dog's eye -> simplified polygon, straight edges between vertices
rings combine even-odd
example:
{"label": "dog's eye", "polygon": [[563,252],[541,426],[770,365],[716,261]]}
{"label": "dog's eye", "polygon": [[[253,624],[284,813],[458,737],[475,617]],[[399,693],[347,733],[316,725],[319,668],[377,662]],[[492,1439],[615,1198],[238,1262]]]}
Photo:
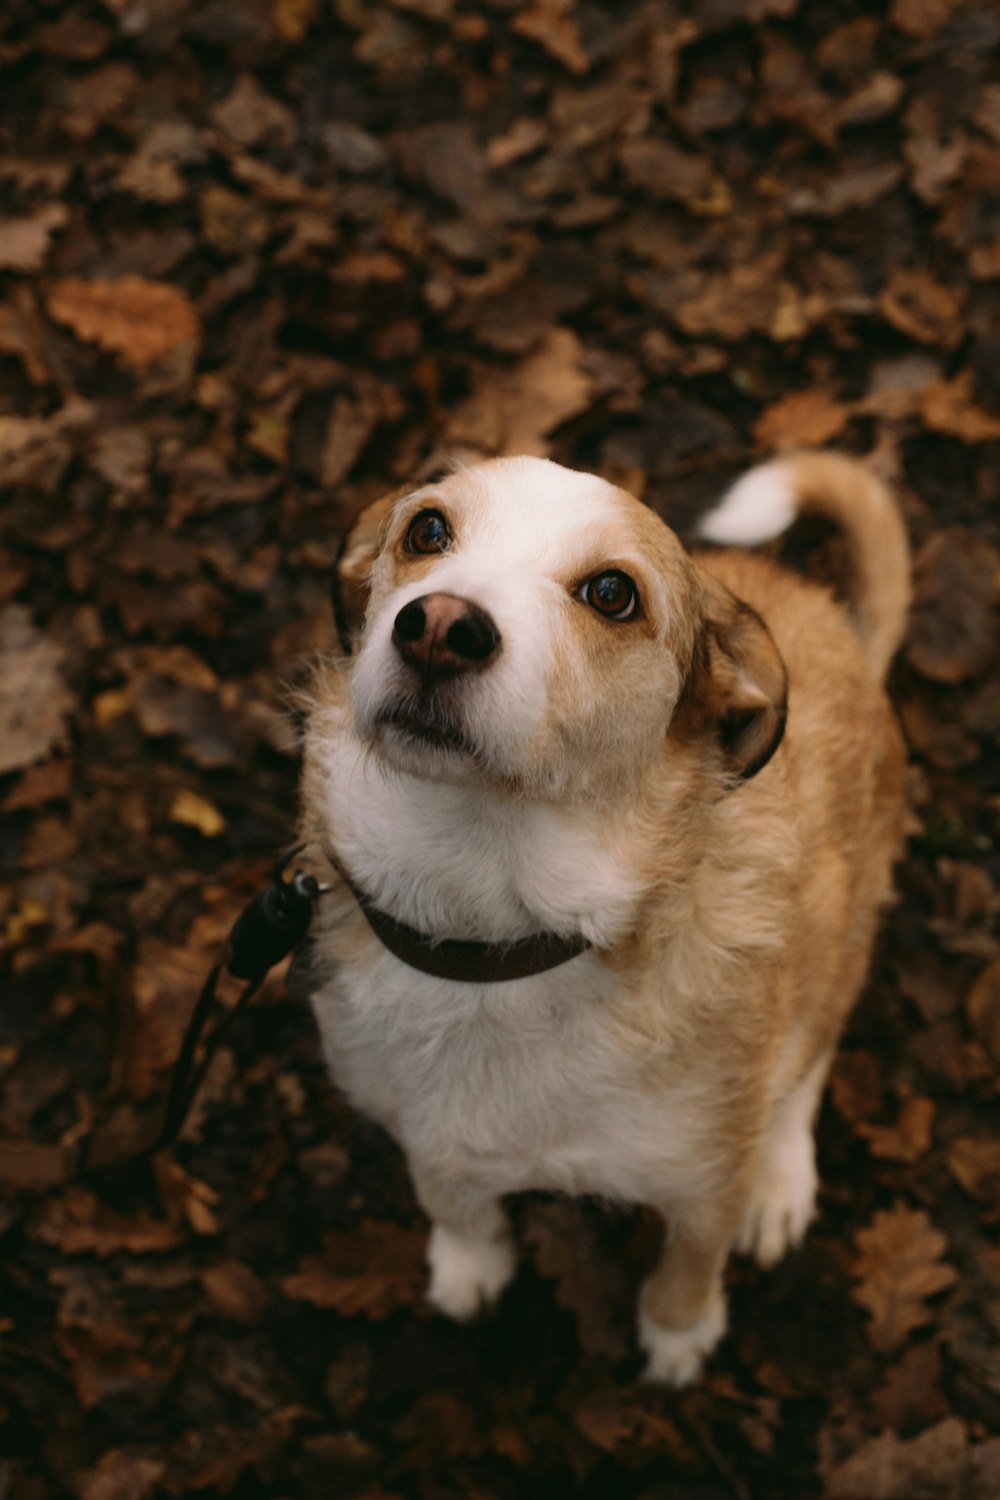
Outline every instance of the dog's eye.
{"label": "dog's eye", "polygon": [[638,605],[638,594],[634,582],[623,572],[615,570],[596,575],[585,582],[577,595],[594,610],[606,618],[618,621],[627,619],[634,614]]}
{"label": "dog's eye", "polygon": [[427,510],[419,513],[411,523],[407,532],[404,545],[406,551],[420,555],[427,555],[444,552],[450,547],[452,539],[447,523],[439,511]]}

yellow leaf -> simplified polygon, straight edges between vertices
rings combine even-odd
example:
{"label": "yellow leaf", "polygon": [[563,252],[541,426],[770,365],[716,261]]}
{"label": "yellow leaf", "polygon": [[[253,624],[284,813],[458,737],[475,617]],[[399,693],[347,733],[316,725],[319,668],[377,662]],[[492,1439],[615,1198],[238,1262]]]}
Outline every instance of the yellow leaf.
{"label": "yellow leaf", "polygon": [[194,792],[184,788],[177,793],[170,810],[170,818],[174,822],[195,828],[207,838],[216,837],[226,829],[226,820],[214,805]]}
{"label": "yellow leaf", "polygon": [[294,44],[302,41],[311,27],[316,17],[318,9],[317,0],[275,0],[272,14],[275,27],[283,40]]}

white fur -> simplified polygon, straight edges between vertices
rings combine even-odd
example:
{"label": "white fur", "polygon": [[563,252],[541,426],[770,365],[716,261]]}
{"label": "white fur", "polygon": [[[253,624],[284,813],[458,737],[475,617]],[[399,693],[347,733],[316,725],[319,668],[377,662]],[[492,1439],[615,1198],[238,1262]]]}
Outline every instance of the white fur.
{"label": "white fur", "polygon": [[716,507],[700,520],[696,529],[701,537],[711,542],[726,545],[755,546],[779,536],[791,525],[798,513],[791,467],[779,460],[754,468],[734,483]]}
{"label": "white fur", "polygon": [[689,1328],[670,1331],[653,1320],[640,1306],[639,1321],[639,1342],[647,1355],[646,1378],[679,1388],[689,1384],[699,1375],[706,1356],[713,1350],[725,1332],[727,1325],[726,1303],[721,1293],[712,1300],[707,1313]]}
{"label": "white fur", "polygon": [[428,1260],[431,1276],[428,1296],[440,1310],[458,1321],[465,1321],[493,1303],[513,1276],[516,1266],[515,1256],[509,1237],[494,1239],[460,1235],[437,1223],[432,1230],[428,1246]]}
{"label": "white fur", "polygon": [[826,1054],[797,1088],[776,1106],[765,1147],[765,1154],[737,1245],[739,1250],[753,1255],[762,1266],[771,1267],[790,1249],[800,1243],[814,1215],[817,1184],[813,1127],[830,1060]]}

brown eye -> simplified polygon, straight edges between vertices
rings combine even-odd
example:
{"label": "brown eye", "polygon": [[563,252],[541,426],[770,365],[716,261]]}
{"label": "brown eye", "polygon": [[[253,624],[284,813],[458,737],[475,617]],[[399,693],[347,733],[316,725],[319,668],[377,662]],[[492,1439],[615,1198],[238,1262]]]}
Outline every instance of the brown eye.
{"label": "brown eye", "polygon": [[421,555],[429,555],[446,551],[451,545],[451,533],[443,516],[438,511],[428,510],[419,513],[411,523],[406,535],[404,546],[408,552]]}
{"label": "brown eye", "polygon": [[580,590],[579,597],[598,613],[608,619],[619,621],[627,619],[635,613],[638,603],[638,594],[635,584],[625,573],[614,570],[596,575],[587,581]]}

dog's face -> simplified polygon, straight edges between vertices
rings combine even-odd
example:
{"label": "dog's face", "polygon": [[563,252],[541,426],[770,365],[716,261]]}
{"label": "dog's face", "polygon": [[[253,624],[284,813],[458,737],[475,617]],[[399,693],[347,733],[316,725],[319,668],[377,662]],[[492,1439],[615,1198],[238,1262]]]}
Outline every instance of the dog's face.
{"label": "dog's face", "polygon": [[646,507],[598,477],[571,471],[544,460],[520,457],[484,463],[414,492],[380,501],[360,518],[346,541],[339,568],[341,630],[359,642],[351,685],[356,731],[390,766],[433,780],[462,782],[479,778],[529,794],[560,797],[615,785],[637,773],[662,751],[672,726],[680,737],[710,731],[730,775],[748,774],[766,761],[783,724],[784,673],[773,644],[758,618],[700,573],[673,533]]}

